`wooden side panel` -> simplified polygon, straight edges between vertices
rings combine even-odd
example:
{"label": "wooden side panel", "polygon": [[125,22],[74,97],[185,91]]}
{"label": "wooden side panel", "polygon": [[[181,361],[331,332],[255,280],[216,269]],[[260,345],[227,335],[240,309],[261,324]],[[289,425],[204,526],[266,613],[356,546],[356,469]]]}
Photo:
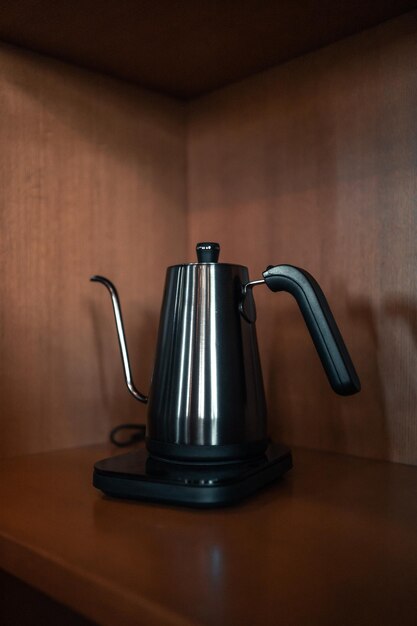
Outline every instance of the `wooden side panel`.
{"label": "wooden side panel", "polygon": [[220,240],[223,261],[247,264],[254,280],[268,264],[288,263],[307,268],[323,286],[364,384],[362,394],[347,399],[335,396],[328,385],[303,322],[292,298],[257,286],[258,331],[269,405],[270,436],[297,445],[407,463],[417,463],[417,358],[416,209],[417,123],[417,16],[414,12],[191,103],[188,138],[190,257],[197,240]]}
{"label": "wooden side panel", "polygon": [[149,385],[166,265],[181,261],[186,247],[184,112],[181,104],[140,90],[135,87],[3,45],[0,49],[0,246],[1,272],[0,331],[0,398],[1,422],[0,455],[14,455],[98,442],[106,437],[111,423],[145,419],[145,408],[128,395],[124,385],[109,297],[102,286],[88,282],[92,273],[108,275],[118,286],[123,306],[132,362],[137,385],[146,392]]}

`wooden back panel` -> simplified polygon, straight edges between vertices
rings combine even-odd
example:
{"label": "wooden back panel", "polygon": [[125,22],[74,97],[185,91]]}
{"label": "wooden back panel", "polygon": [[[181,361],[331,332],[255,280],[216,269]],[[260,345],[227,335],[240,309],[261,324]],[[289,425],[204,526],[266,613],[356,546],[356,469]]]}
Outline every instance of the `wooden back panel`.
{"label": "wooden back panel", "polygon": [[112,423],[145,419],[145,408],[130,397],[124,386],[109,296],[102,286],[89,283],[91,273],[108,275],[118,286],[123,306],[133,368],[138,386],[146,392],[149,385],[166,265],[182,261],[186,245],[184,114],[182,105],[169,99],[151,95],[127,84],[3,45],[0,49],[0,248],[1,272],[0,329],[0,456],[21,454],[103,441]]}
{"label": "wooden back panel", "polygon": [[[145,407],[131,399],[124,387],[109,298],[103,287],[87,282],[91,273],[101,273],[116,281],[122,300],[136,384],[146,393],[151,374],[166,265],[193,259],[196,240],[217,239],[222,243],[222,260],[248,264],[254,279],[270,263],[291,263],[307,268],[323,286],[362,378],[363,393],[350,399],[332,395],[295,303],[288,296],[257,288],[258,330],[269,404],[271,436],[299,445],[409,463],[417,463],[416,366],[417,291],[416,287],[415,208],[416,12],[196,101],[187,106],[139,90],[134,87],[6,46],[0,47],[0,248],[2,287],[0,306],[0,457],[103,441],[111,425],[127,420],[145,421]],[[186,169],[184,123],[188,113],[188,160]]]}
{"label": "wooden back panel", "polygon": [[222,247],[221,260],[249,265],[253,280],[270,264],[288,263],[306,268],[318,279],[327,295],[362,380],[363,392],[355,397],[341,398],[332,393],[293,299],[257,286],[255,293],[258,309],[258,331],[269,405],[270,435],[292,444],[408,463],[417,463],[417,358],[416,209],[417,13],[412,13],[193,102],[190,106],[188,134],[190,255],[197,240],[219,240]]}

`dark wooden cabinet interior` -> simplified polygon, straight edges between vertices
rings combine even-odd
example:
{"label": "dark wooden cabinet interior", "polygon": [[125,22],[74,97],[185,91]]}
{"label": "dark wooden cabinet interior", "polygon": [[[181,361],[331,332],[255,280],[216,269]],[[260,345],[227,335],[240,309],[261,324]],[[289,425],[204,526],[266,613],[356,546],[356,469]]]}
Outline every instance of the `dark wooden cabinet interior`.
{"label": "dark wooden cabinet interior", "polygon": [[[138,624],[173,626],[289,623],[302,625],[415,623],[417,566],[416,521],[417,459],[416,396],[416,170],[417,18],[416,3],[405,0],[360,2],[146,1],[61,2],[18,0],[0,7],[0,254],[3,280],[0,313],[0,395],[2,426],[0,448],[0,584],[3,594],[0,621],[10,626],[32,624]],[[362,380],[362,392],[353,398],[333,397],[299,315],[289,297],[257,292],[258,332],[272,438],[296,447],[294,470],[284,479],[236,508],[205,512],[105,499],[91,487],[92,462],[114,451],[104,444],[111,426],[127,421],[145,422],[147,414],[125,392],[110,309],[87,279],[94,273],[107,275],[117,284],[122,302],[135,379],[144,393],[151,377],[166,266],[194,260],[196,240],[221,241],[223,261],[247,265],[253,280],[270,264],[289,263],[306,268],[318,279],[327,295]]]}

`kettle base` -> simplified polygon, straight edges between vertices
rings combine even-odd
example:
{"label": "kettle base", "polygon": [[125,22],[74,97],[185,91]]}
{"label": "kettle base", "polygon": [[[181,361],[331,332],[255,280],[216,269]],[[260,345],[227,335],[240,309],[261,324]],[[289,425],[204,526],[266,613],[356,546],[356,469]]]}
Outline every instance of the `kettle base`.
{"label": "kettle base", "polygon": [[169,462],[151,457],[144,447],[132,452],[100,460],[94,465],[93,485],[109,497],[149,501],[203,508],[231,505],[250,495],[279,477],[292,468],[292,459],[290,450],[283,445],[271,443],[263,455],[240,463],[218,464],[185,463]]}

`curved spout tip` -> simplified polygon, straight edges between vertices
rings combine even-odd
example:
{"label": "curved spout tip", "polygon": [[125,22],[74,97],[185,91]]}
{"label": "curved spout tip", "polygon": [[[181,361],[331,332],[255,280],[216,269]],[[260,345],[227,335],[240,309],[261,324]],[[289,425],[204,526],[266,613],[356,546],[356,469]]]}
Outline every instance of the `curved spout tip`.
{"label": "curved spout tip", "polygon": [[[117,291],[115,286],[110,280],[103,276],[99,275],[94,275],[90,277],[90,281],[94,282],[98,282],[104,285],[109,291],[112,296],[116,296],[118,301],[118,297]],[[119,304],[117,300],[117,304],[119,307]]]}
{"label": "curved spout tip", "polygon": [[104,277],[100,275],[92,275],[89,280],[93,282],[101,282],[105,284],[111,281],[109,281],[109,280]]}

